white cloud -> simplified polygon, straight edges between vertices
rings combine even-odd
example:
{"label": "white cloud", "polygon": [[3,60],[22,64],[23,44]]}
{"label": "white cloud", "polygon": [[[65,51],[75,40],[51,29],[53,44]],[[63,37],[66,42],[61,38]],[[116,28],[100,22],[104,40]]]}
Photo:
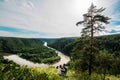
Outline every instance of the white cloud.
{"label": "white cloud", "polygon": [[[103,7],[102,6],[107,8],[106,11],[107,14],[111,16],[113,15],[109,13],[111,12],[112,13],[113,6],[114,6],[117,1],[117,0],[113,2],[112,0],[75,0],[5,0],[5,2],[4,3],[0,2],[0,21],[0,25],[4,26],[8,26],[21,29],[30,30],[38,32],[48,33],[54,34],[58,34],[59,37],[68,36],[76,36],[80,35],[81,27],[76,27],[75,23],[81,20],[82,20],[82,14],[85,13],[91,4],[92,2],[99,7]],[[57,35],[47,35],[49,36],[44,36],[45,37],[57,37]],[[34,35],[37,37],[44,37],[41,35],[37,34],[39,35]],[[26,34],[22,36],[29,36]],[[116,18],[116,17],[117,16],[113,17]],[[14,36],[13,34],[12,36]]]}

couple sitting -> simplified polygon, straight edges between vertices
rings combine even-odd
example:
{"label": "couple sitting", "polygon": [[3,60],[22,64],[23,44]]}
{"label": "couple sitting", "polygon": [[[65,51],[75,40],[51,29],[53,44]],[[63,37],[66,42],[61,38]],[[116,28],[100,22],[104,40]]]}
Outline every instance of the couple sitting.
{"label": "couple sitting", "polygon": [[60,75],[61,76],[65,76],[67,72],[68,68],[65,63],[64,65],[63,63],[63,67],[62,65],[57,66],[59,76]]}

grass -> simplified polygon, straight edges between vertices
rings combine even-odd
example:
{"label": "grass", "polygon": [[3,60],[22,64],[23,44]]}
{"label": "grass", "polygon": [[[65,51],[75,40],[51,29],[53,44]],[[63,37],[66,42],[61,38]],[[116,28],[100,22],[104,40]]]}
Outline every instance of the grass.
{"label": "grass", "polygon": [[[89,79],[84,77],[86,77],[86,74],[77,74],[77,76],[75,76],[75,72],[72,70],[68,70],[68,72],[66,76],[68,77],[63,77],[58,75],[57,73],[57,69],[53,67],[48,67],[50,68],[31,68],[31,70],[36,71],[39,73],[46,73],[48,76],[49,80],[89,80]],[[91,77],[91,80],[101,80],[100,77],[101,76],[95,73],[93,73]],[[106,78],[109,78],[111,80],[120,80],[120,78],[116,77],[112,75],[107,75]]]}
{"label": "grass", "polygon": [[120,80],[120,77],[117,77],[112,75],[108,75],[107,77],[106,75],[106,78],[110,78],[110,80]]}
{"label": "grass", "polygon": [[46,73],[48,76],[49,80],[76,80],[73,76],[74,71],[70,70],[68,72],[66,76],[68,77],[59,76],[57,73],[57,69],[53,67],[48,67],[50,68],[30,68],[34,71],[36,71],[40,73]]}

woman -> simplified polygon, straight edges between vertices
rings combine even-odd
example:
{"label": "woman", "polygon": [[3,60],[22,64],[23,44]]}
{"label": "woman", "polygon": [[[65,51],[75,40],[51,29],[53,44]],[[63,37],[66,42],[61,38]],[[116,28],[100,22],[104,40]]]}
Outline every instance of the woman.
{"label": "woman", "polygon": [[63,74],[64,76],[65,69],[61,66],[63,65],[58,65],[60,66],[57,66],[58,71],[58,75],[62,76]]}

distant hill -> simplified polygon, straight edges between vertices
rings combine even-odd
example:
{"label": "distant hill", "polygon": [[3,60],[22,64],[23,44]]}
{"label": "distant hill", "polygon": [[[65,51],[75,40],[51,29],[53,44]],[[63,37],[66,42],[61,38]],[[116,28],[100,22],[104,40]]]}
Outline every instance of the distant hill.
{"label": "distant hill", "polygon": [[11,52],[9,53],[13,52],[11,53],[21,52],[28,51],[32,49],[36,49],[42,47],[43,46],[43,42],[39,40],[35,39],[27,38],[20,38],[6,37],[0,37],[0,52]]}
{"label": "distant hill", "polygon": [[[49,46],[54,48],[68,55],[70,55],[70,54],[72,50],[74,46],[75,48],[75,44],[74,44],[75,42],[80,40],[82,38],[75,37],[59,38],[33,38],[35,39],[31,38],[20,38],[4,37],[0,37],[0,52],[14,52],[12,53],[21,52],[26,52],[32,50],[36,49],[38,50],[43,47],[43,41],[48,42],[48,44]],[[95,38],[99,41],[96,42],[96,46],[100,49],[103,50],[101,49],[106,49],[110,51],[111,53],[116,51],[116,52],[120,51],[120,34],[116,34],[112,35],[98,36]]]}
{"label": "distant hill", "polygon": [[[110,53],[114,53],[118,54],[120,51],[120,34],[116,34],[112,35],[98,36],[96,37],[97,41],[95,43],[96,46],[101,50],[105,49],[109,51]],[[66,55],[70,55],[70,53],[71,53],[73,48],[75,47],[75,43],[78,43],[76,42],[80,43],[80,39],[82,39],[77,37],[73,38],[74,37],[70,38],[61,38],[54,41],[53,43],[49,44],[49,46],[50,46],[66,54]],[[80,46],[82,46],[81,44]]]}
{"label": "distant hill", "polygon": [[65,54],[70,56],[71,51],[73,48],[74,47],[73,44],[78,38],[76,37],[70,37],[66,38],[62,38],[55,40],[53,40],[55,41],[47,45],[54,48],[64,53],[65,53]]}
{"label": "distant hill", "polygon": [[73,39],[73,40],[79,37],[66,37],[62,38],[34,38],[40,40],[44,42],[48,42],[48,44],[51,44],[60,39]]}
{"label": "distant hill", "polygon": [[35,38],[35,39],[43,41],[48,43],[52,43],[60,38]]}

